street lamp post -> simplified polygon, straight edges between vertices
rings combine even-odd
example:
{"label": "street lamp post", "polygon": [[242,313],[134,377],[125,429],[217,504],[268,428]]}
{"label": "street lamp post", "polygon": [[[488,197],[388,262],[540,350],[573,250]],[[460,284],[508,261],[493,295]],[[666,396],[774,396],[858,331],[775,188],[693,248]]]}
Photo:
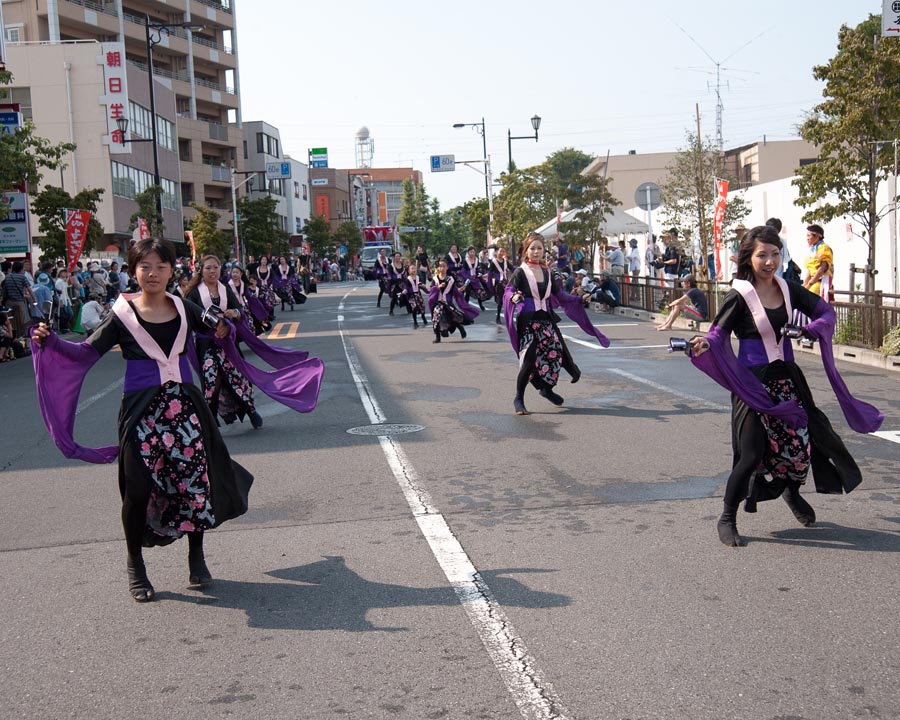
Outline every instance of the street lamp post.
{"label": "street lamp post", "polygon": [[[452,126],[455,128],[460,128],[470,126],[476,128],[482,137],[483,143],[483,158],[487,159],[485,124],[484,118],[483,117],[480,123],[456,123]],[[486,199],[490,200],[491,195],[487,173],[485,173],[485,185]]]}
{"label": "street lamp post", "polygon": [[173,28],[182,28],[191,32],[203,29],[204,25],[190,22],[176,23],[152,23],[150,16],[145,14],[145,32],[150,101],[151,125],[154,171],[154,183],[159,189],[157,196],[157,210],[158,216],[162,221],[162,196],[161,177],[159,168],[157,119],[155,107],[153,60],[152,48],[161,42],[163,34],[170,35]]}
{"label": "street lamp post", "polygon": [[511,153],[511,144],[512,140],[525,139],[534,139],[537,143],[538,139],[538,132],[541,122],[541,117],[535,114],[531,119],[531,124],[534,130],[534,136],[511,136],[511,130],[508,130],[508,154],[509,160],[508,171],[512,172],[514,168]]}

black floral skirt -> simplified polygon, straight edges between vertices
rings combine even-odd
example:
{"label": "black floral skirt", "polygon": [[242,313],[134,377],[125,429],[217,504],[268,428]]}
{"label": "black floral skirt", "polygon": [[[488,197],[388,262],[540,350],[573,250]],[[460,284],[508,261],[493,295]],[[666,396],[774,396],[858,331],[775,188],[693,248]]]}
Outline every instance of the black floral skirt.
{"label": "black floral skirt", "polygon": [[520,369],[527,366],[531,366],[531,377],[538,379],[548,386],[553,387],[558,383],[559,373],[562,366],[564,355],[562,341],[550,320],[533,319],[524,324],[519,339],[519,355]]}
{"label": "black floral skirt", "polygon": [[[810,465],[810,443],[808,427],[791,428],[778,418],[762,414],[760,418],[767,432],[767,445],[764,462],[764,470],[777,480],[805,483]],[[793,399],[802,403],[792,380],[788,378],[766,380],[764,386],[771,399],[776,403],[784,402]]]}
{"label": "black floral skirt", "polygon": [[207,456],[201,425],[191,398],[179,383],[166,383],[155,395],[135,428],[136,443],[139,455],[151,478],[151,491],[148,503],[144,539],[144,546],[164,545],[174,541],[186,532],[201,532],[213,527],[215,523],[210,497]]}
{"label": "black floral skirt", "polygon": [[243,376],[225,355],[224,350],[215,344],[211,344],[203,356],[202,368],[202,382],[205,400],[212,411],[222,416],[233,413],[242,418],[254,412],[253,388],[248,379]]}
{"label": "black floral skirt", "polygon": [[439,333],[445,337],[459,326],[463,325],[465,321],[465,317],[459,309],[452,305],[446,302],[441,301],[436,304],[432,313],[432,323],[434,331]]}

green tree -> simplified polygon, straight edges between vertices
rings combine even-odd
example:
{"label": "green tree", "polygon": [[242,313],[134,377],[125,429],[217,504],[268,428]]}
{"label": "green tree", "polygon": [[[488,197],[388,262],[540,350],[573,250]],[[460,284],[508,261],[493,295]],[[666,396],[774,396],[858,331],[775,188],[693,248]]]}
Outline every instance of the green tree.
{"label": "green tree", "polygon": [[191,207],[197,212],[190,222],[190,228],[196,248],[198,258],[207,255],[213,255],[220,258],[225,258],[233,252],[233,237],[228,232],[218,228],[218,222],[220,218],[220,214],[207,206],[196,203],[191,203]]}
{"label": "green tree", "polygon": [[808,209],[803,220],[825,222],[847,215],[865,227],[864,240],[868,245],[867,268],[865,290],[871,291],[875,272],[876,229],[887,209],[880,210],[876,203],[878,187],[894,170],[894,147],[881,141],[896,139],[900,130],[900,42],[894,38],[880,39],[881,16],[871,15],[854,29],[844,25],[839,29],[837,53],[827,64],[814,67],[813,76],[826,84],[823,90],[824,101],[815,106],[800,128],[801,137],[819,147],[819,162],[800,167],[793,183],[799,190],[797,205]]}
{"label": "green tree", "polygon": [[322,215],[316,215],[306,221],[303,227],[303,233],[304,237],[310,246],[310,251],[318,257],[322,257],[330,253],[333,245],[331,238],[327,221]]}
{"label": "green tree", "polygon": [[[0,189],[9,189],[25,185],[36,188],[43,176],[42,169],[56,170],[67,167],[63,157],[75,150],[75,145],[71,143],[52,144],[49,140],[36,135],[34,125],[29,122],[15,133],[0,135]],[[13,77],[9,71],[0,70],[0,101],[6,97],[3,87],[11,84]],[[0,219],[4,219],[8,210],[6,205],[0,203]]]}
{"label": "green tree", "polygon": [[48,185],[33,198],[31,210],[39,217],[39,231],[42,235],[34,238],[41,249],[43,256],[50,258],[66,258],[66,222],[65,209],[91,211],[91,217],[83,250],[88,251],[102,245],[105,230],[96,218],[97,210],[104,188],[84,189],[73,197],[63,189]]}
{"label": "green tree", "polygon": [[556,211],[556,202],[562,202],[565,197],[571,198],[572,186],[583,186],[583,172],[595,157],[573,148],[564,148],[549,155],[545,161],[534,169],[542,186],[544,197],[542,203],[542,209],[545,215],[545,221],[554,215]]}
{"label": "green tree", "polygon": [[162,194],[162,186],[152,185],[134,196],[134,201],[138,206],[138,210],[129,218],[129,230],[134,230],[138,225],[141,218],[145,219],[150,233],[153,237],[163,237],[165,230],[162,216],[158,210],[158,204]]}
{"label": "green tree", "polygon": [[236,204],[240,218],[239,224],[241,244],[245,253],[257,257],[265,253],[277,255],[287,254],[290,250],[289,235],[283,228],[281,216],[276,213],[277,201],[274,197],[269,195],[255,199],[244,197]]}
{"label": "green tree", "polygon": [[[701,257],[705,260],[708,256],[713,238],[713,221],[717,196],[715,182],[717,178],[731,180],[724,174],[721,155],[712,140],[708,138],[701,142],[696,134],[686,132],[686,147],[679,149],[671,165],[667,167],[668,179],[661,189],[661,220],[667,226],[673,226],[697,238]],[[750,208],[741,196],[733,194],[728,198],[723,223],[722,236],[749,214]],[[704,261],[704,272],[708,273],[708,267]]]}
{"label": "green tree", "polygon": [[514,255],[518,252],[518,248],[527,233],[538,227],[555,214],[555,210],[549,216],[545,208],[547,202],[540,179],[534,168],[503,174],[499,180],[503,186],[495,201],[495,236],[504,238],[510,250]]}
{"label": "green tree", "polygon": [[487,198],[474,198],[458,208],[454,209],[457,213],[461,212],[463,217],[469,228],[470,235],[473,239],[482,238],[486,239],[490,218],[490,210]]}
{"label": "green tree", "polygon": [[344,221],[339,226],[332,237],[333,244],[337,246],[345,246],[348,262],[359,253],[362,246],[362,235],[360,229],[355,221]]}
{"label": "green tree", "polygon": [[597,247],[603,235],[601,224],[613,211],[615,206],[621,203],[613,197],[608,187],[609,179],[593,175],[582,175],[574,180],[566,190],[564,199],[568,201],[570,208],[577,208],[576,212],[571,220],[560,224],[560,229],[565,235],[569,246],[580,244],[588,246],[589,267],[593,268]]}
{"label": "green tree", "polygon": [[[408,177],[402,181],[402,194],[401,209],[397,218],[397,227],[430,227],[431,214],[430,200],[424,184],[417,188]],[[429,247],[429,235],[427,230],[400,234],[401,244],[408,255],[412,255],[418,245]]]}

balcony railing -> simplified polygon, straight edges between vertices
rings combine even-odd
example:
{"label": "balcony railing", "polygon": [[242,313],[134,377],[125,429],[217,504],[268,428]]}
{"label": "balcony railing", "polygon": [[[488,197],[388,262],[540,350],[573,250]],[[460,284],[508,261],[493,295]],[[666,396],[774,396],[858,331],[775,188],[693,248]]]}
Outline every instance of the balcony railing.
{"label": "balcony railing", "polygon": [[194,34],[192,37],[193,42],[231,55],[233,52],[232,48],[226,46],[199,35]]}
{"label": "balcony railing", "polygon": [[229,138],[228,127],[222,124],[210,122],[209,125],[209,135],[210,139],[228,141]]}
{"label": "balcony railing", "polygon": [[108,5],[104,3],[93,2],[90,0],[67,0],[68,2],[105,14],[117,17],[117,13],[113,2]]}
{"label": "balcony railing", "polygon": [[232,13],[232,9],[230,0],[196,0],[201,4],[206,5],[230,14]]}
{"label": "balcony railing", "polygon": [[[176,72],[167,70],[154,65],[154,75],[177,80],[188,83],[190,82],[189,75],[185,72]],[[138,68],[144,72],[147,72],[147,65],[145,62],[130,58],[128,58],[128,62],[132,65]]]}
{"label": "balcony railing", "polygon": [[223,91],[229,94],[235,94],[235,89],[227,86],[223,87],[221,84],[201,78],[195,76],[195,81],[197,85],[209,88],[210,89],[218,91]]}
{"label": "balcony railing", "polygon": [[231,173],[230,168],[212,165],[211,167],[212,175],[212,180],[222,182],[230,182],[231,178]]}

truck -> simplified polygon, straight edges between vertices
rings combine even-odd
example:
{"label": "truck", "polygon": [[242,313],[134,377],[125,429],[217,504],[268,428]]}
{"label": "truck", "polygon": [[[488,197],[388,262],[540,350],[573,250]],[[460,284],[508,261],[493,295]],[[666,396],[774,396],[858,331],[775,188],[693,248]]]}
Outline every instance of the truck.
{"label": "truck", "polygon": [[375,279],[373,270],[376,258],[383,248],[389,258],[400,248],[395,227],[385,226],[365,227],[363,231],[365,242],[360,254],[360,267],[365,280]]}

